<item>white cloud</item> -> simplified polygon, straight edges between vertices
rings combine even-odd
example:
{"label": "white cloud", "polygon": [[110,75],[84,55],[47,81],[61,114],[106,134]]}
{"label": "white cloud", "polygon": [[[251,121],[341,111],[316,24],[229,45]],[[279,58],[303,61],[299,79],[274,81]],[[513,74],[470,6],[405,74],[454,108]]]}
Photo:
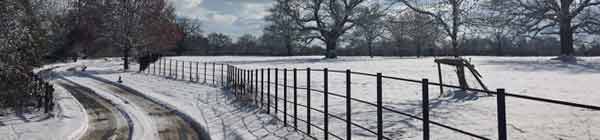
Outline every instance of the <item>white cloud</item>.
{"label": "white cloud", "polygon": [[260,33],[264,24],[263,18],[268,14],[267,10],[272,4],[272,0],[171,0],[176,9],[176,15],[189,18],[197,18],[202,21],[206,32],[221,32],[230,35],[234,37],[238,37],[245,33],[256,34]]}

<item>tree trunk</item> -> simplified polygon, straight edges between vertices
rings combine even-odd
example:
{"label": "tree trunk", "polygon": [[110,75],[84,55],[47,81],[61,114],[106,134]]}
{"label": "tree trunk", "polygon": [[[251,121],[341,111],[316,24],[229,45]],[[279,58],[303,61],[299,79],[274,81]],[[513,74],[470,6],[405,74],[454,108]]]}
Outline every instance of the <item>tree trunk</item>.
{"label": "tree trunk", "polygon": [[124,56],[124,68],[125,72],[127,70],[129,70],[129,53],[131,48],[130,47],[126,47],[124,50],[123,54]]}
{"label": "tree trunk", "polygon": [[501,36],[497,34],[496,36],[497,46],[497,51],[496,49],[497,56],[502,56],[504,55],[502,45],[503,45],[502,41],[502,37]]}
{"label": "tree trunk", "polygon": [[337,40],[338,40],[337,38],[333,39],[331,38],[326,41],[326,58],[330,59],[337,58],[336,50],[337,44]]}
{"label": "tree trunk", "polygon": [[460,24],[459,17],[459,6],[460,6],[457,1],[451,1],[452,3],[452,31],[451,35],[453,51],[455,57],[458,57],[462,55],[459,52],[458,46],[458,42],[457,37],[458,39],[458,33]]}
{"label": "tree trunk", "polygon": [[417,53],[416,51],[417,55],[417,58],[420,58],[422,55],[422,46],[420,42],[418,42],[416,43],[417,49]]}
{"label": "tree trunk", "polygon": [[573,43],[573,32],[571,28],[571,20],[567,17],[563,18],[561,18],[560,23],[560,33],[561,51],[561,55],[570,56],[572,56],[574,52]]}
{"label": "tree trunk", "polygon": [[287,56],[292,56],[292,45],[290,40],[287,40],[286,42]]}
{"label": "tree trunk", "polygon": [[458,48],[458,43],[457,38],[458,37],[454,36],[452,38],[452,53],[454,54],[451,54],[455,57],[459,57],[460,56]]}
{"label": "tree trunk", "polygon": [[370,52],[368,52],[370,57],[373,58],[372,46],[372,42],[370,41],[369,40],[367,44],[368,48],[368,51]]}

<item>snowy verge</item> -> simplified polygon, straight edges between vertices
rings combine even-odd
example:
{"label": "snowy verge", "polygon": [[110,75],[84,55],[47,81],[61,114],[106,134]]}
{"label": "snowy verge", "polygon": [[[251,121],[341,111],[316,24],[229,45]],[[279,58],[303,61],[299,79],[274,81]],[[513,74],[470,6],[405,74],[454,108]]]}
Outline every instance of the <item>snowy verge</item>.
{"label": "snowy verge", "polygon": [[88,127],[87,123],[88,117],[84,108],[70,93],[60,86],[55,86],[55,100],[56,106],[55,111],[51,114],[36,113],[32,114],[27,114],[23,116],[17,116],[13,115],[0,117],[0,135],[3,140],[78,140],[86,131]]}
{"label": "snowy verge", "polygon": [[[69,140],[79,140],[85,133],[89,127],[88,122],[89,121],[88,116],[85,109],[82,104],[73,97],[67,90],[60,86],[54,86],[57,91],[59,91],[56,97],[58,102],[59,102],[56,109],[61,111],[63,115],[57,116],[61,119],[65,119],[63,118],[70,116],[76,116],[70,114],[77,113],[83,118],[79,121],[81,123],[80,124],[78,128],[73,130],[68,130],[62,131],[66,134],[68,134],[66,138]],[[61,102],[58,100],[63,100],[61,96],[62,96],[71,100],[63,101],[65,102]],[[69,111],[65,112],[65,110],[71,110],[73,111]],[[72,126],[76,126],[78,125],[74,125]]]}

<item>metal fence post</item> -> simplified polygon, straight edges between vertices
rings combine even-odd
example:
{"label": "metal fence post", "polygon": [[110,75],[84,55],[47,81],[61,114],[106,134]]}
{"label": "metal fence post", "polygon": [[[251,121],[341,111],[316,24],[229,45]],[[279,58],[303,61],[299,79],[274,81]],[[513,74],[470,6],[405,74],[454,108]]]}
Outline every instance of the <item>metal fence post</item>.
{"label": "metal fence post", "polygon": [[196,78],[195,82],[199,82],[199,62],[196,62]]}
{"label": "metal fence post", "polygon": [[239,80],[239,85],[238,83],[239,87],[238,85],[239,88],[238,89],[240,93],[240,96],[243,96],[245,94],[243,89],[245,85],[244,84],[244,69],[241,69],[240,67],[239,72],[238,78]]}
{"label": "metal fence post", "polygon": [[224,86],[225,85],[224,76],[223,69],[224,71],[224,66],[225,65],[221,64],[221,86]]}
{"label": "metal fence post", "polygon": [[506,118],[505,93],[505,89],[497,89],[497,105],[498,111],[497,115],[498,123],[498,139],[501,140],[507,140]]}
{"label": "metal fence post", "polygon": [[252,84],[251,79],[252,81],[251,77],[252,79],[252,70],[245,70],[247,71],[246,74],[247,72],[246,79],[247,79],[246,82],[246,90],[248,94],[248,96],[251,96],[252,94]]}
{"label": "metal fence post", "polygon": [[205,61],[204,63],[204,69],[203,67],[204,71],[204,75],[203,73],[204,77],[204,82],[202,83],[206,84],[207,78],[206,80],[207,76],[206,78],[207,74],[207,69],[206,71],[207,67],[207,63]]}
{"label": "metal fence post", "polygon": [[235,87],[236,89],[235,85],[236,87],[235,83],[236,85],[235,80],[235,70],[236,70],[234,66],[229,66],[231,67],[230,70],[230,76],[231,74],[230,79],[230,87],[234,94],[235,96]]}
{"label": "metal fence post", "polygon": [[297,122],[298,121],[297,118],[297,106],[298,108],[297,99],[297,70],[295,67],[293,70],[293,85],[294,89],[293,94],[294,98],[293,96],[294,112],[294,128],[297,132],[298,129]]}
{"label": "metal fence post", "polygon": [[230,70],[229,72],[230,68],[229,70],[230,66],[228,65],[226,66],[227,70],[225,70],[226,75],[227,73],[225,84],[226,82],[225,87],[225,88],[229,88],[230,80],[230,76],[229,78],[230,74],[229,75]]}
{"label": "metal fence post", "polygon": [[324,139],[327,140],[328,140],[329,132],[329,128],[328,121],[329,123],[328,100],[328,94],[329,96],[328,89],[328,70],[326,67],[323,72],[324,76],[324,93],[323,97],[324,103],[324,135],[325,133]]}
{"label": "metal fence post", "polygon": [[241,79],[240,81],[241,77],[241,69],[239,68],[235,68],[237,69],[236,72],[236,82],[237,80],[236,85],[236,91],[238,92],[236,92],[238,96],[241,95]]}
{"label": "metal fence post", "polygon": [[167,77],[172,77],[173,73],[172,75],[172,59],[169,59],[169,70],[168,68],[169,72],[169,76]]}
{"label": "metal fence post", "polygon": [[179,72],[178,69],[178,60],[174,60],[176,61],[174,62],[175,64],[174,77],[175,81],[177,79],[179,75],[178,72]]}
{"label": "metal fence post", "polygon": [[284,127],[287,127],[287,69],[284,68],[284,82],[283,80],[284,84],[284,90],[283,88],[284,95],[284,99],[283,103],[284,107],[284,115],[283,113],[284,119]]}
{"label": "metal fence post", "polygon": [[310,86],[311,80],[310,81],[311,69],[309,68],[307,68],[307,100],[307,130],[307,134],[310,135],[311,133],[311,115],[311,100],[310,96],[311,90]]}
{"label": "metal fence post", "polygon": [[244,89],[247,97],[248,96],[251,95],[251,91],[250,93],[249,88],[251,88],[250,79],[251,76],[249,75],[251,74],[250,71],[251,70],[245,70],[245,76],[244,74],[245,84],[244,83],[245,87]]}
{"label": "metal fence post", "polygon": [[259,101],[258,103],[259,99],[258,101],[259,87],[259,70],[257,69],[255,69],[255,103],[258,107]]}
{"label": "metal fence post", "polygon": [[275,99],[274,97],[275,108],[274,113],[275,111],[275,116],[277,116],[278,110],[278,86],[279,88],[278,82],[279,78],[278,80],[278,68],[273,69],[276,71],[274,71],[275,75],[275,85],[274,83],[275,90],[274,88],[275,92]]}
{"label": "metal fence post", "polygon": [[423,122],[423,140],[428,140],[430,139],[429,128],[430,128],[429,125],[429,83],[428,79],[422,79],[422,108],[423,114],[422,112]]}
{"label": "metal fence post", "polygon": [[382,97],[383,92],[382,89],[382,75],[381,73],[377,73],[377,112],[377,138],[378,140],[382,140],[383,138],[383,113],[382,106],[383,108]]}
{"label": "metal fence post", "polygon": [[242,69],[241,74],[241,86],[242,84],[241,88],[242,96],[246,96],[247,94],[247,89],[246,91],[247,87],[246,89],[247,85],[247,71],[246,69]]}
{"label": "metal fence post", "polygon": [[261,100],[260,98],[261,107],[264,107],[264,69],[261,68],[261,98],[260,96]]}
{"label": "metal fence post", "polygon": [[193,62],[190,61],[189,64],[189,80],[192,81],[193,81]]}
{"label": "metal fence post", "polygon": [[244,80],[244,92],[245,94],[243,95],[247,96],[249,94],[248,89],[249,85],[250,87],[248,80],[249,82],[249,70],[244,70],[244,78],[243,76]]}
{"label": "metal fence post", "polygon": [[232,79],[233,75],[232,74],[233,66],[229,65],[226,67],[228,67],[227,70],[228,71],[227,74],[228,80],[227,87],[230,88],[231,88],[231,87],[233,84]]}
{"label": "metal fence post", "polygon": [[236,92],[238,96],[241,95],[241,90],[240,92],[241,86],[240,77],[241,73],[241,69],[240,69],[236,67],[235,80],[236,78]]}
{"label": "metal fence post", "polygon": [[441,69],[441,64],[439,63],[437,63],[438,71],[438,76],[440,78],[438,78],[440,86],[439,84],[440,95],[439,96],[443,95],[444,94],[443,87],[443,81]]}
{"label": "metal fence post", "polygon": [[216,65],[213,61],[213,85],[215,85],[216,87],[217,83],[215,83],[215,69]]}
{"label": "metal fence post", "polygon": [[271,103],[270,84],[271,86],[270,78],[271,80],[270,76],[271,74],[270,72],[270,68],[267,68],[267,112],[270,113]]}
{"label": "metal fence post", "polygon": [[182,71],[181,70],[182,74],[181,80],[184,81],[185,81],[185,61],[182,61],[182,67],[181,69]]}
{"label": "metal fence post", "polygon": [[351,71],[352,70],[348,69],[346,71],[346,140],[351,140],[352,136],[351,129],[351,113],[352,115],[351,106]]}
{"label": "metal fence post", "polygon": [[215,79],[215,69],[216,65],[213,61],[212,75],[212,84],[216,86]]}

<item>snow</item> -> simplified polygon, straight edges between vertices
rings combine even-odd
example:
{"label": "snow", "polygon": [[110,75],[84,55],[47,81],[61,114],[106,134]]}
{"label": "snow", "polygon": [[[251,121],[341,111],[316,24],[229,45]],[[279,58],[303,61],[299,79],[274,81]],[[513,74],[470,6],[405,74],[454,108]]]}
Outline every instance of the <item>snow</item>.
{"label": "snow", "polygon": [[55,86],[55,102],[56,104],[55,111],[51,113],[53,116],[41,113],[27,114],[22,117],[13,115],[0,117],[0,134],[2,140],[77,140],[84,134],[87,129],[87,115],[82,105],[68,92],[60,86]]}
{"label": "snow", "polygon": [[[120,67],[117,65],[112,65],[107,63],[116,63],[112,61],[103,63],[96,61],[87,63],[88,69],[85,71],[93,76],[106,79],[112,81],[116,81],[120,75],[123,80],[123,85],[127,86],[142,93],[147,97],[167,105],[181,112],[200,124],[207,132],[212,140],[247,139],[280,139],[284,138],[293,139],[299,139],[307,137],[296,132],[289,128],[283,128],[283,125],[274,120],[272,116],[258,111],[250,107],[243,106],[237,101],[231,98],[231,95],[219,88],[202,84],[170,80],[159,77],[140,74],[133,72],[122,73],[117,71]],[[68,78],[85,86],[91,86],[94,91],[98,92],[103,96],[119,104],[119,99],[109,96],[116,96],[103,93],[104,89],[100,88],[85,78],[75,77]],[[132,69],[138,69],[135,64]],[[145,122],[137,122],[136,125]],[[129,109],[127,112],[134,111]]]}
{"label": "snow", "polygon": [[[95,80],[88,77],[78,75],[71,72],[57,70],[62,72],[63,77],[68,80],[81,85],[89,88],[95,92],[100,96],[105,99],[109,100],[128,115],[134,125],[133,126],[133,130],[132,139],[136,139],[155,140],[159,139],[158,134],[157,128],[153,125],[153,121],[149,115],[144,112],[142,108],[134,104],[130,104],[125,98],[113,93],[110,90],[103,86]],[[85,60],[78,62],[78,71],[80,66],[96,66],[115,67],[119,66],[119,63],[115,61],[95,60]],[[103,69],[101,70],[96,70],[96,72],[103,72],[118,73],[118,69],[112,70]]]}
{"label": "snow", "polygon": [[[585,57],[577,64],[567,64],[550,60],[551,57],[468,57],[483,76],[483,80],[490,89],[506,88],[509,93],[521,94],[531,96],[600,106],[600,95],[596,95],[597,83],[600,79],[600,57]],[[327,68],[337,70],[351,69],[359,72],[374,73],[381,72],[386,76],[391,76],[419,80],[423,78],[427,78],[434,83],[438,81],[437,67],[432,58],[386,57],[377,57],[372,59],[367,57],[343,57],[332,60],[325,60],[320,56],[284,57],[252,57],[223,56],[219,57],[171,57],[178,60],[215,62],[232,64],[244,68],[280,68],[280,83],[283,83],[281,68],[307,68],[320,69]],[[507,102],[509,139],[599,139],[600,135],[595,132],[600,132],[600,112],[564,106],[508,97]],[[431,119],[436,121],[490,138],[497,138],[496,107],[496,98],[491,96],[468,94],[461,92],[456,89],[445,89],[445,94],[440,96],[438,87],[430,86]],[[421,84],[383,79],[384,105],[405,112],[421,116],[420,103]],[[385,111],[384,116],[385,134],[389,137],[411,139],[421,139],[421,122],[400,115]],[[375,77],[352,75],[352,97],[375,103]],[[372,130],[376,130],[375,117],[375,108],[357,102],[353,102],[352,120]],[[345,74],[329,73],[329,92],[345,95]],[[433,126],[431,135],[433,139],[469,139],[465,136],[442,128]],[[330,95],[329,100],[330,113],[342,117],[346,116],[344,100]],[[453,67],[443,66],[444,83],[458,85]],[[311,88],[323,90],[323,72],[311,72]],[[319,93],[312,92],[311,105],[322,110],[323,96]],[[374,138],[371,134],[361,129],[353,128],[353,136],[362,139],[370,139]],[[330,128],[345,128],[345,123],[330,118]],[[299,87],[305,87],[306,80],[305,71],[298,73]],[[302,105],[306,103],[306,91],[300,89],[299,100]],[[472,76],[468,74],[469,84],[476,88],[480,88]],[[333,133],[340,136],[345,136],[345,129],[332,129]],[[313,110],[312,120],[322,120],[323,116]],[[281,98],[283,88],[279,88],[279,93]],[[292,71],[287,73],[290,80]],[[319,124],[323,121],[314,121]]]}
{"label": "snow", "polygon": [[[146,96],[176,109],[197,122],[206,130],[212,139],[300,139],[308,137],[294,131],[291,127],[284,128],[282,122],[276,120],[273,116],[261,111],[257,111],[256,107],[236,98],[227,90],[209,85],[213,79],[209,68],[208,84],[192,82],[153,75],[131,72],[122,72],[119,59],[104,59],[102,60],[86,60],[66,65],[60,64],[45,67],[51,68],[62,65],[55,71],[66,71],[67,66],[88,66],[87,73],[93,76],[115,81],[122,75],[124,85],[141,92]],[[550,60],[551,57],[468,57],[483,76],[483,81],[489,89],[504,88],[511,93],[579,103],[600,106],[600,95],[597,95],[597,83],[600,79],[600,57],[585,57],[577,64],[567,64]],[[380,72],[384,75],[418,80],[426,78],[433,82],[438,82],[437,66],[431,58],[389,57],[346,57],[330,60],[317,56],[282,57],[224,56],[216,57],[170,57],[174,59],[189,61],[225,63],[248,69],[259,68],[279,68],[279,83],[284,83],[281,69],[304,68],[341,70],[350,69],[357,72],[374,73]],[[584,109],[507,97],[508,139],[600,139],[600,112]],[[444,94],[440,94],[439,87],[430,86],[430,114],[432,120],[492,139],[497,139],[496,97],[478,93],[465,93],[458,90],[445,88]],[[383,106],[421,117],[421,85],[417,83],[383,79]],[[109,92],[92,79],[74,75],[70,75],[65,78],[91,88],[103,97],[110,100],[128,113],[134,121],[134,139],[156,139],[156,133],[149,118],[137,106],[124,102],[122,98]],[[58,133],[52,138],[77,138],[81,133],[66,133],[85,131],[85,125],[74,123],[55,123],[54,118],[43,121],[26,123],[17,122],[12,125],[0,126],[0,135],[13,139],[26,138],[36,139],[36,136],[45,136],[49,130],[38,126],[46,124],[66,134]],[[384,110],[384,134],[394,139],[422,139],[421,121]],[[352,97],[371,102],[376,100],[375,77],[352,75]],[[376,108],[359,102],[352,102],[352,121],[373,131],[377,128],[375,116]],[[431,139],[474,139],[450,130],[431,125]],[[345,75],[331,72],[329,76],[329,92],[345,95]],[[343,118],[347,115],[344,98],[329,96],[329,112]],[[345,123],[329,116],[329,128],[332,133],[341,137],[346,137]],[[83,122],[85,116],[80,105],[65,105],[64,110],[72,110],[76,117],[64,117],[63,121]],[[311,74],[311,89],[323,90],[323,72],[314,70]],[[457,81],[453,67],[443,66],[443,83],[456,85]],[[373,134],[354,126],[351,133],[354,139],[375,139]],[[311,92],[311,107],[323,110],[323,97],[321,93]],[[324,118],[322,113],[311,111],[311,122],[322,128]],[[306,87],[306,71],[298,71],[298,87]],[[303,105],[307,104],[306,90],[298,90],[298,102]],[[466,77],[473,88],[481,88],[469,73]],[[306,109],[298,106],[298,118],[306,119]],[[323,138],[323,133],[312,127],[313,136],[319,139]],[[292,72],[288,71],[288,85],[292,85]],[[189,66],[186,62],[185,79],[189,78]],[[298,121],[299,129],[306,130],[306,124]],[[283,87],[279,87],[279,97],[283,97]],[[218,68],[215,80],[220,80],[220,72]],[[283,102],[279,101],[279,109],[283,110]],[[288,89],[288,96],[293,94],[292,89]],[[200,82],[204,78],[200,69]],[[284,118],[280,111],[277,118]],[[292,105],[288,104],[288,110],[292,111]],[[15,125],[25,129],[14,129]],[[136,70],[137,66],[133,65],[132,69]],[[57,88],[57,92],[65,91]],[[292,100],[291,96],[285,99]]]}

